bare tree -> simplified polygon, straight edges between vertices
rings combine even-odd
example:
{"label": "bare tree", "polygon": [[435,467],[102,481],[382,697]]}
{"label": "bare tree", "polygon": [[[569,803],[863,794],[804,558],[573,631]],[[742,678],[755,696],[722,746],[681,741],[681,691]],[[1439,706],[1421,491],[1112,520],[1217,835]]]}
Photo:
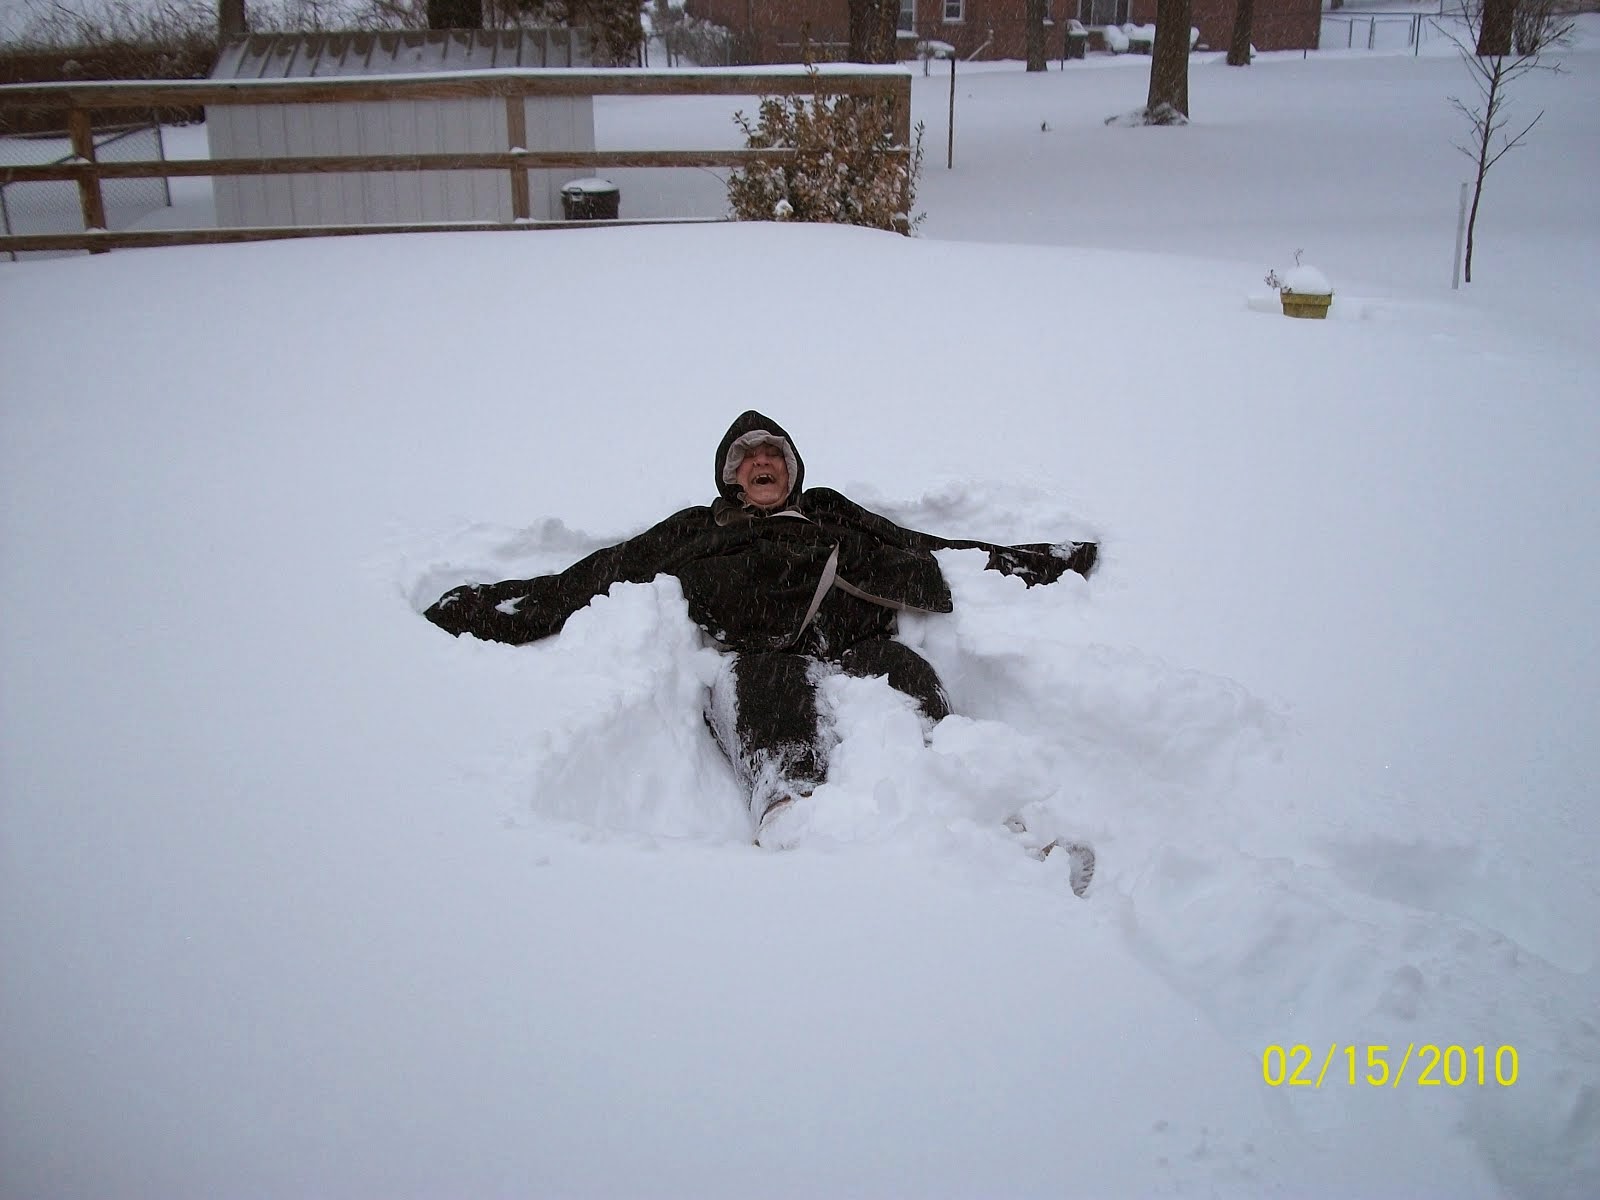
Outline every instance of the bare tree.
{"label": "bare tree", "polygon": [[1226,63],[1231,66],[1242,66],[1249,65],[1251,57],[1251,47],[1253,36],[1254,0],[1237,0],[1235,18],[1229,50],[1226,57]]}
{"label": "bare tree", "polygon": [[1027,72],[1042,72],[1047,70],[1047,54],[1044,22],[1047,8],[1046,0],[1026,0],[1025,11]]}
{"label": "bare tree", "polygon": [[1191,0],[1157,0],[1155,40],[1152,49],[1152,61],[1145,120],[1152,124],[1177,124],[1176,117],[1187,119],[1189,113],[1187,71],[1190,46]]}
{"label": "bare tree", "polygon": [[1466,142],[1455,144],[1476,166],[1465,251],[1464,280],[1471,283],[1475,232],[1486,176],[1489,170],[1510,150],[1518,146],[1543,116],[1543,109],[1514,134],[1508,133],[1509,87],[1534,69],[1560,73],[1560,63],[1541,61],[1544,51],[1569,40],[1574,24],[1572,17],[1554,12],[1555,0],[1517,0],[1519,49],[1510,47],[1510,24],[1507,28],[1507,53],[1483,55],[1478,49],[1484,44],[1483,26],[1489,19],[1487,2],[1482,10],[1475,13],[1464,0],[1460,12],[1466,26],[1466,34],[1434,24],[1456,47],[1472,78],[1478,95],[1475,104],[1451,96],[1451,105],[1467,119],[1471,133]]}

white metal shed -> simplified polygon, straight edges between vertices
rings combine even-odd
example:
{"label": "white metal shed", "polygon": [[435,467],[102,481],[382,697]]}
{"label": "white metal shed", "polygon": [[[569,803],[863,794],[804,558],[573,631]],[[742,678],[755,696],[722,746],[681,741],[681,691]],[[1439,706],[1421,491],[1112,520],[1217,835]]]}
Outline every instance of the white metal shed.
{"label": "white metal shed", "polygon": [[[506,103],[501,97],[299,104],[212,106],[207,115],[209,148],[213,158],[497,152],[510,149]],[[563,28],[537,29],[257,35],[234,41],[223,49],[210,78],[219,81],[361,76],[470,71],[512,67],[585,67],[591,63],[588,31]],[[220,226],[363,224],[466,220],[511,221],[513,214],[509,173],[498,169],[277,176],[218,177],[213,181],[217,221]],[[526,150],[593,150],[595,146],[592,97],[526,97]],[[529,170],[530,214],[533,219],[560,219],[560,187],[573,172]]]}

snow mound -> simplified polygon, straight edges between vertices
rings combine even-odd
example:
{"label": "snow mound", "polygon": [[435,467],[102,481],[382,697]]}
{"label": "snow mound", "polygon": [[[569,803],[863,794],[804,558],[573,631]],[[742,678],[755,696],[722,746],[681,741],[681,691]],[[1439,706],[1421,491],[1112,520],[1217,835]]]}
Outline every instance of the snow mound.
{"label": "snow mound", "polygon": [[1285,273],[1282,279],[1282,290],[1287,292],[1310,295],[1332,295],[1333,289],[1326,276],[1316,267],[1309,265],[1297,265]]}
{"label": "snow mound", "polygon": [[1113,127],[1174,126],[1183,126],[1189,123],[1187,116],[1169,104],[1163,103],[1153,108],[1145,107],[1121,114],[1116,114],[1105,119],[1104,124]]}

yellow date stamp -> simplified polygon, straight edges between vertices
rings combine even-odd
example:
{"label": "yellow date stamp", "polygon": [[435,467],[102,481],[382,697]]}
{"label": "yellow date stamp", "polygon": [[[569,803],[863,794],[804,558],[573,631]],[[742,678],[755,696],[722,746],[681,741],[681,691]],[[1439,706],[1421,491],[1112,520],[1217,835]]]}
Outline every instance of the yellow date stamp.
{"label": "yellow date stamp", "polygon": [[1494,1047],[1408,1043],[1404,1046],[1381,1044],[1330,1044],[1323,1053],[1305,1044],[1267,1046],[1262,1055],[1262,1077],[1268,1087],[1365,1086],[1399,1088],[1403,1082],[1417,1087],[1515,1086],[1519,1072],[1519,1054],[1513,1045]]}

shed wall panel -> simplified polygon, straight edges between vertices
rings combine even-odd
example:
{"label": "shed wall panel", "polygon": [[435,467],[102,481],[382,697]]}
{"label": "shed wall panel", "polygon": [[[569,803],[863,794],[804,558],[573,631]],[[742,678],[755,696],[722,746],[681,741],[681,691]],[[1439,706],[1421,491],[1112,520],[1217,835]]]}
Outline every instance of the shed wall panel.
{"label": "shed wall panel", "polygon": [[[348,152],[359,154],[369,153],[364,149],[362,105],[353,103],[345,103],[332,106],[336,133],[327,153]],[[341,173],[335,177],[339,193],[339,211],[345,213],[367,213],[365,175],[353,173]]]}
{"label": "shed wall panel", "polygon": [[[553,99],[527,98],[525,102],[527,149],[538,148],[560,149],[551,142],[551,105],[557,102]],[[552,219],[552,183],[555,173],[549,169],[529,170],[530,215],[535,220]],[[554,203],[559,205],[558,195]]]}
{"label": "shed wall panel", "polygon": [[[240,110],[232,106],[214,106],[206,111],[206,121],[209,153],[212,158],[238,157],[238,139],[235,129]],[[217,177],[211,179],[215,218],[218,225],[230,227],[241,225],[240,212],[240,185],[237,177]]]}
{"label": "shed wall panel", "polygon": [[[316,137],[318,118],[312,106],[301,104],[283,105],[284,141],[288,154],[295,156],[309,156],[316,153]],[[296,175],[287,177],[293,223],[303,225],[325,223],[321,213],[321,177],[314,175]]]}
{"label": "shed wall panel", "polygon": [[[488,97],[453,100],[404,100],[331,104],[216,106],[207,117],[213,157],[323,156],[500,151],[510,147],[504,99]],[[217,178],[213,186],[220,225],[258,224],[385,223],[455,219],[511,220],[511,178],[505,169],[464,172],[378,172]],[[253,37],[225,48],[213,78],[285,78],[467,68],[496,65],[551,66],[587,65],[587,36],[569,32],[510,31],[495,33],[277,35]],[[593,102],[588,98],[526,98],[528,149],[594,149]],[[588,170],[573,168],[529,172],[530,211],[535,218],[560,218],[560,186]]]}
{"label": "shed wall panel", "polygon": [[[236,132],[239,136],[240,153],[248,157],[260,156],[273,152],[271,141],[264,136],[262,126],[278,114],[270,114],[263,108],[252,107],[240,111]],[[246,225],[261,225],[269,223],[271,184],[278,181],[266,178],[248,179],[256,186],[246,186],[248,177],[240,177],[240,223]]]}
{"label": "shed wall panel", "polygon": [[[257,207],[258,216],[246,223],[271,225],[294,224],[294,212],[292,180],[285,176],[263,177]],[[256,109],[256,136],[259,155],[265,157],[282,157],[290,153],[285,110],[283,106],[261,106]]]}
{"label": "shed wall panel", "polygon": [[[441,102],[437,107],[439,115],[439,148],[454,150],[476,149],[471,142],[469,106],[460,102]],[[441,173],[443,197],[442,213],[451,215],[462,214],[473,216],[471,182],[462,171]]]}
{"label": "shed wall panel", "polygon": [[[466,183],[470,196],[468,205],[473,215],[487,220],[508,221],[512,218],[509,173],[497,171],[476,171],[457,173]],[[478,150],[497,151],[508,147],[505,104],[497,100],[486,104],[473,104],[467,108],[468,144]]]}
{"label": "shed wall panel", "polygon": [[[234,150],[241,157],[257,156],[261,151],[261,140],[259,136],[260,113],[251,108],[230,109],[233,115]],[[247,225],[260,220],[265,214],[263,181],[245,177],[237,177],[237,220],[240,225]]]}
{"label": "shed wall panel", "polygon": [[[368,172],[361,175],[364,212],[373,223],[391,223],[397,220],[399,175],[387,172]],[[353,106],[358,111],[361,130],[359,142],[363,154],[381,155],[391,152],[390,106],[381,102],[364,102]]]}
{"label": "shed wall panel", "polygon": [[[415,152],[417,145],[417,132],[416,103],[411,101],[390,102],[385,108],[389,143],[388,152],[397,153]],[[419,172],[390,173],[394,181],[394,212],[390,219],[403,222],[420,222],[422,208]]]}
{"label": "shed wall panel", "polygon": [[[437,153],[444,149],[443,110],[439,101],[420,101],[415,104],[416,122],[416,138],[413,149],[422,153]],[[447,198],[448,173],[435,171],[417,172],[420,210],[420,219],[425,221],[442,220],[448,211]]]}

